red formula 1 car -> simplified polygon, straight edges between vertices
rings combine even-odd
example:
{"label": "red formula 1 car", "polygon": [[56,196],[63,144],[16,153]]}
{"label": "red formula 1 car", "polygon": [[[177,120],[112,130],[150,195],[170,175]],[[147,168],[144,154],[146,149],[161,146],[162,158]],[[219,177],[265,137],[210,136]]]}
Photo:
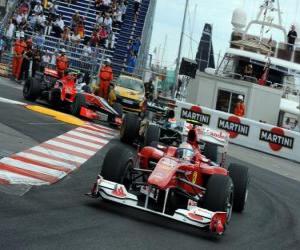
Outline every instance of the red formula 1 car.
{"label": "red formula 1 car", "polygon": [[26,81],[23,88],[23,95],[26,100],[32,101],[36,101],[37,99],[41,99],[45,100],[53,106],[59,108],[63,108],[69,110],[74,115],[84,117],[93,120],[105,121],[118,126],[122,124],[122,115],[123,113],[121,105],[116,103],[111,107],[106,100],[91,93],[89,87],[84,83],[80,81],[82,75],[78,72],[71,72],[59,80],[57,71],[46,68],[43,74],[38,74],[35,78],[31,78]]}
{"label": "red formula 1 car", "polygon": [[[125,146],[120,144],[110,149],[104,160],[101,172],[89,195],[94,198],[102,197],[103,199],[126,205],[176,220],[194,226],[208,230],[219,235],[223,234],[234,210],[240,212],[244,210],[247,198],[249,177],[247,168],[236,164],[231,164],[227,170],[224,166],[228,137],[227,133],[199,127],[190,129],[187,136],[187,140],[178,147],[168,146],[148,146],[141,148],[136,155]],[[199,145],[206,141],[213,142],[224,148],[223,157],[220,164],[213,163],[202,154]]]}

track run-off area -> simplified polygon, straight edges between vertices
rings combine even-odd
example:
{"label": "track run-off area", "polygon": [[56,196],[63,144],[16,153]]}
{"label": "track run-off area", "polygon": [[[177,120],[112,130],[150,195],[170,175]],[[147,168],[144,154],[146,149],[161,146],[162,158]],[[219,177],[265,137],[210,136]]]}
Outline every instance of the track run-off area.
{"label": "track run-off area", "polygon": [[[234,162],[243,164],[250,168],[251,180],[247,208],[243,214],[234,213],[231,221],[224,236],[220,237],[213,236],[194,228],[134,209],[98,200],[91,199],[84,195],[90,188],[101,168],[102,161],[108,149],[118,142],[118,131],[103,134],[110,134],[101,145],[92,140],[94,136],[99,136],[97,129],[90,131],[47,115],[27,109],[13,102],[23,102],[21,87],[0,78],[0,164],[5,158],[6,163],[14,164],[23,159],[35,155],[27,164],[48,163],[42,156],[45,145],[48,150],[59,150],[52,147],[58,147],[62,156],[81,153],[68,159],[63,164],[61,158],[51,158],[48,162],[62,169],[52,169],[50,174],[58,174],[57,170],[66,173],[60,180],[52,179],[54,184],[34,186],[28,185],[18,186],[1,184],[0,189],[0,216],[1,220],[0,235],[0,249],[300,249],[300,220],[299,216],[300,200],[300,164],[230,145],[228,163]],[[71,163],[88,155],[78,166]],[[80,137],[83,132],[88,140],[82,142]],[[71,138],[75,139],[72,145],[68,147]],[[80,143],[84,149],[79,153]],[[33,152],[41,152],[38,156]],[[49,176],[50,172],[42,176]],[[72,170],[68,171],[68,165]]]}

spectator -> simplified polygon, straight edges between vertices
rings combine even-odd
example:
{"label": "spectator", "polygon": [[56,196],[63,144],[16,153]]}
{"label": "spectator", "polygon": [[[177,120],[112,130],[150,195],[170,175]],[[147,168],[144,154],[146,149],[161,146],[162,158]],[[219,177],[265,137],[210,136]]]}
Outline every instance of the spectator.
{"label": "spectator", "polygon": [[36,18],[36,21],[35,30],[39,32],[40,31],[42,31],[44,33],[46,25],[46,17],[42,11]]}
{"label": "spectator", "polygon": [[126,1],[122,1],[119,6],[119,7],[122,12],[122,21],[124,18],[125,13],[126,15],[127,7],[127,2]]}
{"label": "spectator", "polygon": [[71,29],[74,31],[76,27],[81,19],[81,17],[79,11],[76,11],[72,17],[70,27],[71,25]]}
{"label": "spectator", "polygon": [[56,57],[56,67],[59,77],[61,78],[65,75],[66,71],[67,70],[69,66],[68,57],[65,55],[66,51],[65,49],[61,49],[61,53]]}
{"label": "spectator", "polygon": [[22,31],[28,30],[26,29],[30,26],[29,25],[25,17],[24,16],[18,26],[18,29]]}
{"label": "spectator", "polygon": [[115,34],[114,32],[110,32],[107,39],[106,40],[105,47],[107,48],[114,49],[115,43]]}
{"label": "spectator", "polygon": [[62,36],[62,35],[64,28],[65,24],[64,26],[64,22],[61,15],[60,15],[57,20],[53,23],[53,29],[55,33],[55,35],[57,38],[61,38]]}
{"label": "spectator", "polygon": [[244,117],[246,112],[246,110],[244,102],[244,98],[241,94],[240,96],[239,94],[237,102],[234,109],[234,114],[237,116]]}
{"label": "spectator", "polygon": [[109,89],[110,83],[113,79],[113,72],[111,67],[111,63],[110,59],[106,59],[104,62],[104,66],[101,69],[99,75],[100,82],[99,91],[98,95],[104,98],[104,99],[108,100]]}
{"label": "spectator", "polygon": [[136,63],[136,56],[132,50],[127,60],[127,72],[129,73],[133,73],[134,71],[134,70]]}
{"label": "spectator", "polygon": [[3,37],[2,38],[2,34],[0,34],[0,61],[1,63],[2,55],[2,54],[6,48],[6,44]]}
{"label": "spectator", "polygon": [[112,29],[112,19],[109,14],[106,14],[105,18],[104,19],[103,23],[107,29],[107,30],[109,33]]}
{"label": "spectator", "polygon": [[[27,46],[25,52],[24,51],[23,57],[21,69],[18,80],[20,80],[19,81],[24,79],[26,81],[29,77],[29,74],[31,62],[33,58],[33,53],[31,44],[27,42]],[[24,75],[24,78],[23,77]]]}
{"label": "spectator", "polygon": [[252,64],[247,64],[244,69],[244,76],[248,76],[252,77],[253,75],[253,69]]}
{"label": "spectator", "polygon": [[74,45],[78,45],[80,43],[81,39],[79,32],[77,30],[71,35],[70,39],[73,44],[74,42]]}
{"label": "spectator", "polygon": [[118,7],[116,11],[113,14],[113,24],[114,26],[119,28],[121,26],[122,22],[122,10]]}
{"label": "spectator", "polygon": [[38,47],[33,50],[33,54],[32,71],[32,77],[35,77],[36,71],[40,71],[41,66],[41,62],[42,58],[40,49]]}
{"label": "spectator", "polygon": [[16,35],[17,38],[14,44],[13,52],[12,71],[12,75],[14,76],[16,80],[19,79],[19,75],[20,75],[23,58],[23,54],[27,46],[24,40],[24,34],[20,34],[20,32],[19,31]]}
{"label": "spectator", "polygon": [[52,2],[50,6],[49,4],[49,10],[48,8],[49,14],[49,18],[54,19],[56,19],[59,13],[58,9],[58,5],[54,2],[53,4]]}
{"label": "spectator", "polygon": [[102,25],[99,30],[98,34],[99,42],[99,46],[104,46],[106,43],[106,41],[108,37],[108,33],[106,27],[105,27]]}
{"label": "spectator", "polygon": [[43,7],[40,2],[36,4],[33,10],[33,13],[37,15],[38,15],[43,12]]}
{"label": "spectator", "polygon": [[66,44],[70,41],[71,35],[71,34],[70,30],[68,26],[66,26],[65,25],[64,30],[62,34],[62,39],[65,43]]}
{"label": "spectator", "polygon": [[99,39],[98,31],[96,30],[94,30],[91,36],[90,43],[92,47],[94,47],[98,46],[100,40]]}
{"label": "spectator", "polygon": [[141,5],[142,0],[134,0],[134,18],[136,22],[138,14],[140,7],[140,3]]}
{"label": "spectator", "polygon": [[100,25],[99,26],[103,24],[105,16],[105,13],[99,13],[101,14],[97,14],[96,17],[96,25]]}
{"label": "spectator", "polygon": [[295,124],[293,130],[293,131],[298,132],[300,132],[300,127],[297,119],[295,122]]}
{"label": "spectator", "polygon": [[291,130],[290,129],[292,128],[289,116],[285,121],[285,122],[282,127],[285,129]]}
{"label": "spectator", "polygon": [[5,34],[7,49],[8,50],[12,49],[11,48],[11,46],[14,34],[16,28],[15,24],[14,24],[12,19],[10,19],[9,22],[8,27]]}
{"label": "spectator", "polygon": [[101,9],[102,11],[107,12],[108,12],[112,3],[112,1],[110,0],[102,0]]}
{"label": "spectator", "polygon": [[297,38],[297,32],[295,30],[295,25],[293,25],[292,24],[291,29],[288,34],[288,49],[290,52],[293,51],[294,46],[296,38]]}
{"label": "spectator", "polygon": [[132,49],[133,53],[137,56],[141,45],[141,42],[140,37],[137,37],[133,43],[132,45]]}
{"label": "spectator", "polygon": [[43,31],[39,31],[37,35],[34,37],[34,41],[37,47],[41,49],[43,49],[43,48],[45,41],[45,37],[42,32]]}
{"label": "spectator", "polygon": [[89,58],[90,56],[91,58],[92,50],[89,42],[86,42],[83,47],[82,53],[83,57]]}
{"label": "spectator", "polygon": [[41,71],[44,72],[44,69],[49,66],[51,59],[50,52],[51,51],[47,50],[46,51],[43,55],[41,59]]}
{"label": "spectator", "polygon": [[75,29],[77,30],[79,34],[81,39],[83,39],[85,35],[85,29],[83,19],[81,19],[78,23]]}

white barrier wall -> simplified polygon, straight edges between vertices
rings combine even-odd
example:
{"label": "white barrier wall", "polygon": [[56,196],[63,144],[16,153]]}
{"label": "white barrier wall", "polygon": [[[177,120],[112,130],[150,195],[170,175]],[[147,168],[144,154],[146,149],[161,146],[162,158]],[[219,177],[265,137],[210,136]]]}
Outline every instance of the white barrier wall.
{"label": "white barrier wall", "polygon": [[201,123],[214,129],[225,130],[230,134],[230,142],[277,156],[300,162],[300,133],[295,132],[270,125],[243,118],[238,117],[231,114],[210,109],[183,102],[177,101],[175,112],[177,120],[188,120],[195,123]]}

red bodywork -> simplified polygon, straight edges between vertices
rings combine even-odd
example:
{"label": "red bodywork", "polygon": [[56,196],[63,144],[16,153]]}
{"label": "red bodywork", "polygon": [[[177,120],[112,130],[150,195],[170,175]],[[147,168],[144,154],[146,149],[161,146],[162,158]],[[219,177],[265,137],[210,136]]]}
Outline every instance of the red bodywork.
{"label": "red bodywork", "polygon": [[[80,92],[85,98],[86,107],[81,107],[80,116],[93,120],[101,119],[101,115],[103,115],[98,112],[99,110],[101,113],[112,114],[116,115],[115,116],[113,123],[118,126],[122,124],[122,118],[118,114],[114,114],[115,113],[105,100],[93,94],[84,92]],[[56,70],[51,70],[53,69],[45,68],[44,74],[51,77],[58,78],[52,90],[60,90],[60,102],[72,103],[74,102],[77,94],[79,93],[76,87],[76,82],[77,78],[76,74],[70,74],[65,76],[60,79]]]}
{"label": "red bodywork", "polygon": [[189,181],[199,186],[204,187],[209,176],[217,174],[220,175],[228,175],[228,171],[221,167],[212,165],[209,160],[202,155],[199,148],[194,148],[195,156],[192,161],[187,161],[180,159],[176,158],[175,155],[177,148],[175,147],[163,147],[160,149],[152,147],[145,147],[140,150],[139,154],[140,162],[140,168],[145,169],[151,169],[150,161],[156,163],[155,167],[152,172],[148,179],[148,184],[153,185],[163,190],[170,188],[180,187],[190,194],[195,195],[198,193],[202,193],[201,189],[193,187],[190,185],[180,181],[176,178],[184,173]]}

